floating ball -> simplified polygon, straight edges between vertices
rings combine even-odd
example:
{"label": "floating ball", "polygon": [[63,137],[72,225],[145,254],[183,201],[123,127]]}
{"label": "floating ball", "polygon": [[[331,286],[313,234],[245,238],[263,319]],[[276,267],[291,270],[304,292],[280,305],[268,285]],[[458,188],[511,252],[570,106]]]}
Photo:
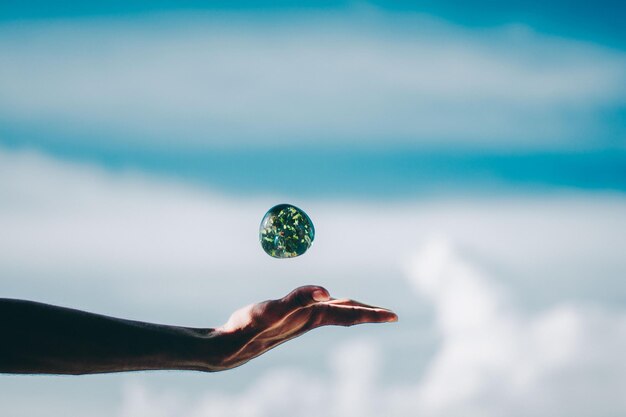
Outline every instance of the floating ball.
{"label": "floating ball", "polygon": [[275,258],[291,258],[299,256],[305,253],[310,247],[314,239],[315,233],[313,223],[307,214],[297,207],[287,204],[281,204],[273,207],[265,214],[261,222],[259,237],[261,245],[265,252],[269,255]]}

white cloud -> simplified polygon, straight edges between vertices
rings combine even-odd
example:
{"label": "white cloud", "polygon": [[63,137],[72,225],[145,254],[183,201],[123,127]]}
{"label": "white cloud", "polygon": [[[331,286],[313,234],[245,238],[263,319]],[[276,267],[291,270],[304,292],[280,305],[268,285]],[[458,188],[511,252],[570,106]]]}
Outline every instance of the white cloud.
{"label": "white cloud", "polygon": [[[153,373],[86,378],[32,378],[20,385],[14,377],[0,377],[0,400],[0,411],[6,415],[30,414],[22,403],[33,391],[44,395],[48,415],[68,415],[75,411],[128,416],[157,415],[268,416],[321,414],[346,417],[347,410],[359,410],[366,415],[413,416],[417,413],[436,416],[545,415],[620,415],[626,410],[623,392],[626,374],[621,357],[626,345],[626,320],[623,309],[626,233],[626,199],[621,194],[578,194],[393,202],[292,201],[312,215],[318,233],[312,250],[292,262],[272,260],[259,249],[256,233],[261,216],[276,200],[229,196],[132,172],[109,172],[92,166],[65,163],[36,154],[1,151],[0,156],[0,284],[2,295],[38,300],[117,316],[192,326],[219,325],[236,308],[256,300],[279,296],[296,286],[312,282],[327,286],[332,293],[394,308],[401,318],[397,325],[320,330],[281,347],[235,371],[212,375]],[[115,397],[127,379],[132,379],[122,399]],[[92,401],[105,395],[112,399],[96,406]],[[431,339],[432,326],[439,338]]]}
{"label": "white cloud", "polygon": [[[279,201],[276,197],[249,198],[225,196],[210,190],[131,172],[110,172],[90,165],[66,164],[35,153],[0,152],[0,269],[4,295],[66,305],[114,315],[145,313],[149,310],[154,316],[143,319],[169,321],[178,319],[191,320],[187,325],[221,325],[234,309],[254,301],[282,295],[300,285],[315,283],[340,291],[356,279],[366,282],[376,277],[370,275],[373,271],[385,269],[385,259],[372,258],[368,276],[362,276],[363,268],[354,269],[354,257],[360,255],[353,245],[346,245],[339,236],[347,236],[345,227],[335,215],[341,212],[351,222],[359,219],[352,216],[354,204],[340,204],[324,208],[324,204],[308,200],[289,201],[312,212],[319,234],[307,256],[281,263],[265,255],[258,242],[258,227],[264,212]],[[364,232],[362,228],[352,225],[353,231]]]}
{"label": "white cloud", "polygon": [[436,240],[427,244],[413,260],[410,270],[411,280],[418,294],[432,302],[442,340],[425,374],[414,385],[380,381],[378,366],[383,354],[372,347],[376,342],[352,342],[335,350],[330,378],[326,379],[287,370],[272,371],[250,384],[246,390],[235,394],[213,391],[185,400],[150,391],[140,385],[128,386],[124,393],[121,415],[127,417],[190,415],[195,416],[314,416],[322,414],[330,417],[407,416],[512,416],[545,415],[557,416],[620,415],[626,412],[626,367],[622,359],[626,344],[626,316],[623,311],[616,314],[561,304],[536,315],[529,315],[511,307],[502,290],[495,290],[492,282],[456,254],[446,242]]}
{"label": "white cloud", "polygon": [[580,144],[595,146],[616,130],[598,117],[602,111],[625,103],[626,59],[622,53],[587,44],[537,34],[523,27],[506,27],[483,31],[464,29],[421,16],[403,17],[391,14],[354,12],[343,15],[318,15],[310,18],[295,14],[265,20],[244,15],[190,16],[181,15],[124,19],[33,22],[0,26],[0,91],[0,118],[6,122],[42,127],[60,137],[83,137],[98,132],[110,142],[129,141],[168,146],[239,146],[243,144],[326,143],[337,141],[351,143],[473,143],[490,146],[546,148]]}
{"label": "white cloud", "polygon": [[[565,304],[557,305],[536,315],[524,314],[480,272],[459,257],[446,241],[434,241],[416,256],[412,264],[412,281],[417,291],[434,302],[437,323],[441,336],[441,345],[416,392],[417,405],[421,411],[433,416],[564,415],[618,415],[626,410],[626,402],[620,388],[626,386],[626,368],[615,351],[626,349],[626,316],[623,311],[616,314]],[[599,361],[598,352],[605,358]]]}
{"label": "white cloud", "polygon": [[[533,297],[549,303],[561,299],[624,294],[621,277],[626,265],[621,249],[626,245],[626,200],[621,195],[603,194],[584,195],[569,194],[533,197],[511,197],[393,202],[329,202],[310,200],[290,201],[308,211],[316,225],[317,234],[313,249],[293,262],[277,262],[263,254],[257,243],[258,224],[265,210],[285,197],[235,197],[130,171],[112,172],[88,165],[68,164],[33,153],[0,152],[0,263],[4,272],[5,288],[13,288],[12,296],[31,297],[45,296],[49,302],[73,302],[67,292],[98,288],[113,298],[125,300],[127,306],[142,306],[156,311],[173,296],[183,308],[199,302],[205,294],[215,294],[215,303],[223,303],[224,320],[232,310],[262,297],[276,296],[294,286],[316,281],[339,291],[357,291],[353,296],[391,295],[381,287],[380,276],[397,283],[402,279],[402,263],[430,235],[443,234],[476,259],[486,266],[503,272],[520,289],[534,292]],[[93,309],[102,307],[102,297],[95,297]],[[614,291],[601,291],[606,286]]]}

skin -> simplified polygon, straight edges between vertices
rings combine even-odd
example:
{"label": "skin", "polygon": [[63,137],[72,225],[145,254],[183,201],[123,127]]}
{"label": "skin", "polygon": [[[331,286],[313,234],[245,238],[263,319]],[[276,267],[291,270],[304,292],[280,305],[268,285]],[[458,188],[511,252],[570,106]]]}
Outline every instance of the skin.
{"label": "skin", "polygon": [[121,319],[28,301],[0,298],[0,373],[40,374],[84,374],[147,370],[195,370],[211,372],[230,369],[241,365],[284,342],[299,336],[312,329],[327,325],[350,326],[365,323],[397,322],[397,315],[389,310],[360,303],[352,300],[331,298],[326,289],[318,286],[305,286],[296,289],[282,298],[253,304],[236,311],[225,324],[217,328],[192,328],[162,325]]}

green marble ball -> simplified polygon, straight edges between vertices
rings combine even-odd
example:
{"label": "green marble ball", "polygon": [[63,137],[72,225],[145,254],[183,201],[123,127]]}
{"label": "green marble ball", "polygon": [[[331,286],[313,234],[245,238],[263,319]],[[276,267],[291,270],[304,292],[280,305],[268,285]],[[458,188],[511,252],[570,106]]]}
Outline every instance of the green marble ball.
{"label": "green marble ball", "polygon": [[305,253],[310,247],[314,239],[315,232],[313,224],[307,213],[296,207],[288,204],[281,204],[270,208],[261,221],[259,237],[262,248],[269,255],[275,258],[291,258],[299,256]]}

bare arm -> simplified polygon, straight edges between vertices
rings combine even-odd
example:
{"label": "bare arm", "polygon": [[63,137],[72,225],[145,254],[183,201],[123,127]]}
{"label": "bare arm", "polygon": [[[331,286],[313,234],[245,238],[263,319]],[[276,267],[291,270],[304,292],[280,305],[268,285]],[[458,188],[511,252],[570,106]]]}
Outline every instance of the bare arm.
{"label": "bare arm", "polygon": [[0,329],[2,336],[0,347],[0,372],[21,373],[45,373],[76,374],[155,369],[199,369],[207,363],[202,351],[212,343],[214,333],[213,329],[197,329],[160,325],[126,320],[28,301],[0,299]]}
{"label": "bare arm", "polygon": [[0,298],[0,372],[21,373],[79,374],[164,369],[215,371],[229,369],[240,365],[274,347],[319,326],[328,325],[348,326],[362,323],[396,321],[398,316],[388,310],[363,304],[350,300],[332,299],[324,288],[313,286],[299,287],[283,298],[250,305],[235,312],[226,324],[216,329],[208,328],[203,329],[161,325],[121,319],[28,301]]}

